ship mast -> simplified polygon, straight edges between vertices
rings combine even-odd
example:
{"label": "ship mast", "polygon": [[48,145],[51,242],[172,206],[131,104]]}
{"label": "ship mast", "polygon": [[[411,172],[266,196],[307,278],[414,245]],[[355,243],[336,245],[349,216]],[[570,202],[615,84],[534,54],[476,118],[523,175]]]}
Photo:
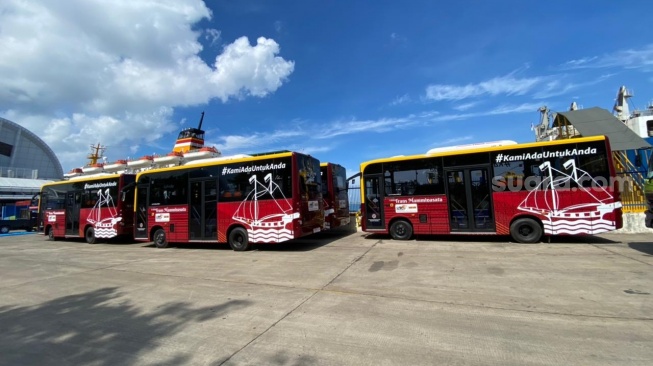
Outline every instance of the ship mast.
{"label": "ship mast", "polygon": [[632,92],[628,91],[625,86],[621,86],[618,92],[614,107],[613,108],[613,112],[617,118],[623,122],[627,121],[630,117],[629,107],[628,103],[628,99],[633,96]]}
{"label": "ship mast", "polygon": [[99,159],[101,159],[103,156],[106,146],[102,146],[99,142],[97,145],[91,145],[91,152],[87,157],[88,160],[89,158],[89,165],[91,166],[97,163]]}

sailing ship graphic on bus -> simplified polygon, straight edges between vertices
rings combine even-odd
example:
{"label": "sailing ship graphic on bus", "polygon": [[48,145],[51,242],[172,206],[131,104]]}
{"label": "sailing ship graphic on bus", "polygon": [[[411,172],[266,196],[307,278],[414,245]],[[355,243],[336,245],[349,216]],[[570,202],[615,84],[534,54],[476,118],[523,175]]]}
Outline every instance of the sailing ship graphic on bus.
{"label": "sailing ship graphic on bus", "polygon": [[[256,175],[252,175],[249,179],[249,183],[253,185],[253,189],[248,194],[238,207],[232,218],[246,225],[248,234],[249,240],[253,242],[278,242],[293,239],[293,232],[287,227],[295,219],[300,217],[298,212],[292,213],[292,207],[286,198],[281,189],[272,179],[272,174],[269,173],[264,176],[264,184],[258,181]],[[263,197],[270,197],[274,203],[271,208],[267,209],[263,217],[259,211],[259,204],[258,200]],[[278,200],[274,198],[275,194],[284,197]]]}
{"label": "sailing ship graphic on bus", "polygon": [[[613,195],[599,184],[588,172],[576,167],[574,158],[564,162],[563,167],[567,170],[571,169],[571,173],[567,174],[551,166],[550,160],[543,162],[539,167],[541,171],[547,174],[533,191],[531,191],[519,205],[517,209],[546,217],[542,220],[545,234],[597,234],[616,229],[617,223],[613,220],[606,219],[606,215],[622,207],[621,201],[614,201]],[[572,182],[578,183],[573,198],[574,203],[565,205],[560,198],[556,187],[567,185]],[[589,182],[593,188],[589,189],[582,186],[581,182]]]}
{"label": "sailing ship graphic on bus", "polygon": [[97,238],[111,238],[117,236],[118,232],[115,228],[115,224],[121,221],[122,217],[118,216],[117,210],[109,189],[108,187],[106,190],[98,189],[97,193],[98,198],[95,204],[91,210],[87,218],[87,222],[92,224],[94,228],[94,236]]}

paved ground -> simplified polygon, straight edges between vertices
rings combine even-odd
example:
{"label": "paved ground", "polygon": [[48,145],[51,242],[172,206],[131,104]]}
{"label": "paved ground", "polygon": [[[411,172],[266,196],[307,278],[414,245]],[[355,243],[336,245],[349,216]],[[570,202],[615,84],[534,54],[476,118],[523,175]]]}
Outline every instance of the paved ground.
{"label": "paved ground", "polygon": [[222,246],[184,246],[162,250],[143,244],[86,244],[82,242],[49,242],[41,235],[0,236],[0,365],[180,365],[572,365],[652,365],[653,354],[653,238],[648,235],[615,234],[584,238],[563,238],[535,245],[514,244],[502,238],[432,237],[403,242],[357,232],[301,240],[288,244],[238,254]]}

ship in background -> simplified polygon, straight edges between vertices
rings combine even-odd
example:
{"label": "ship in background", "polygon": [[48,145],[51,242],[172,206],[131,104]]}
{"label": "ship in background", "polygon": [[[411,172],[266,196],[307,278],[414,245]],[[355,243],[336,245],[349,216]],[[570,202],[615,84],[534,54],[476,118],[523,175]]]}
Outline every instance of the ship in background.
{"label": "ship in background", "polygon": [[212,158],[216,158],[231,159],[244,156],[242,155],[223,157],[218,149],[212,146],[204,146],[204,136],[205,132],[202,128],[204,116],[204,112],[202,112],[198,127],[189,127],[181,130],[171,152],[161,155],[147,155],[133,159],[121,159],[111,162],[106,162],[103,154],[107,147],[100,144],[95,145],[91,145],[91,152],[88,156],[89,162],[86,166],[79,168],[75,168],[63,175],[65,179],[87,178],[90,176],[97,176],[113,174],[130,173],[134,174],[149,169],[167,167],[190,164],[195,161]]}
{"label": "ship in background", "polygon": [[632,98],[633,93],[627,90],[625,86],[622,86],[619,90],[615,104],[613,108],[613,112],[617,118],[623,122],[633,131],[641,137],[645,139],[650,143],[653,142],[653,102],[649,102],[647,108],[643,110],[634,109],[631,114],[629,106],[628,99]]}
{"label": "ship in background", "polygon": [[[614,116],[640,137],[653,144],[653,102],[649,103],[645,110],[635,109],[631,112],[628,100],[633,97],[633,93],[624,86],[621,86],[618,91],[612,111]],[[556,112],[552,112],[546,105],[539,108],[540,118],[539,124],[531,126],[531,130],[534,131],[536,141],[547,141],[568,138],[578,137],[581,135],[574,126],[556,123]],[[572,102],[568,111],[580,110],[576,102]]]}
{"label": "ship in background", "polygon": [[[651,167],[651,151],[650,146],[633,149],[617,149],[613,148],[613,160],[617,176],[625,178],[627,182],[621,189],[621,197],[624,213],[644,213],[647,208],[647,201],[645,191],[648,184],[648,172]],[[609,134],[620,128],[626,131],[631,131],[649,145],[653,145],[653,103],[649,103],[646,109],[641,110],[630,107],[629,100],[633,97],[633,93],[624,86],[620,86],[612,110],[614,122],[618,125],[597,123],[594,134]],[[561,114],[570,115],[577,111],[583,111],[576,102],[572,102],[568,111],[559,113],[553,112],[546,106],[539,108],[540,117],[538,125],[530,125],[537,141],[546,141],[573,138],[582,136],[581,132]],[[627,129],[619,126],[621,122]],[[609,116],[609,112],[605,109],[605,113]],[[649,190],[653,191],[653,185]]]}

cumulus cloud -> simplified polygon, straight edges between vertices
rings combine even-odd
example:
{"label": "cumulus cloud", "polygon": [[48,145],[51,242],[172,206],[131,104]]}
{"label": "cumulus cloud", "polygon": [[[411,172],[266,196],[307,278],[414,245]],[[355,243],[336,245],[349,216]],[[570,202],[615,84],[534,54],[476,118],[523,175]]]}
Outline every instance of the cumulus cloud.
{"label": "cumulus cloud", "polygon": [[0,6],[0,46],[7,57],[0,58],[0,115],[36,132],[50,145],[60,158],[65,168],[82,163],[90,142],[100,141],[109,146],[132,146],[151,143],[165,133],[179,129],[172,119],[174,108],[201,104],[217,99],[224,102],[249,97],[264,97],[274,92],[286,82],[294,69],[294,62],[279,57],[280,47],[273,39],[259,37],[253,45],[245,36],[225,45],[221,53],[212,62],[205,62],[199,55],[203,48],[199,40],[203,38],[210,45],[220,40],[221,33],[214,29],[195,29],[199,21],[211,19],[212,13],[201,0],[119,0],[108,2],[98,0],[34,1],[4,0]]}
{"label": "cumulus cloud", "polygon": [[425,99],[439,101],[443,100],[456,101],[484,95],[489,95],[493,96],[501,94],[512,95],[522,95],[530,91],[539,83],[543,81],[544,77],[522,78],[516,78],[511,74],[506,76],[496,77],[476,84],[458,85],[439,84],[429,85],[426,89]]}

